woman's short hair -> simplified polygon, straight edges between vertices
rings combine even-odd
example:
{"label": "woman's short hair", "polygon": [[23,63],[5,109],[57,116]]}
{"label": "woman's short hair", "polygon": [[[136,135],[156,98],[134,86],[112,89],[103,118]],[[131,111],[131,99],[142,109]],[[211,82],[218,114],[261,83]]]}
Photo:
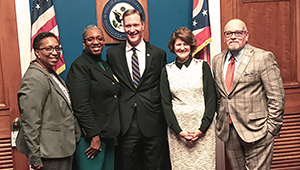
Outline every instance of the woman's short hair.
{"label": "woman's short hair", "polygon": [[41,41],[46,38],[51,37],[55,38],[60,45],[60,42],[56,35],[54,33],[50,32],[42,32],[40,33],[34,38],[33,45],[32,44],[34,50],[35,49],[39,49],[41,45]]}
{"label": "woman's short hair", "polygon": [[90,29],[92,29],[97,28],[99,31],[100,29],[100,31],[103,36],[103,32],[102,31],[98,26],[94,25],[90,24],[92,25],[88,25],[83,31],[82,35],[83,41],[85,39],[87,31]]}
{"label": "woman's short hair", "polygon": [[171,37],[168,42],[168,47],[170,51],[170,52],[175,53],[174,48],[175,41],[179,38],[185,42],[189,45],[190,45],[191,51],[192,53],[196,49],[196,45],[197,41],[193,33],[186,27],[181,27],[179,28],[178,28],[172,33]]}

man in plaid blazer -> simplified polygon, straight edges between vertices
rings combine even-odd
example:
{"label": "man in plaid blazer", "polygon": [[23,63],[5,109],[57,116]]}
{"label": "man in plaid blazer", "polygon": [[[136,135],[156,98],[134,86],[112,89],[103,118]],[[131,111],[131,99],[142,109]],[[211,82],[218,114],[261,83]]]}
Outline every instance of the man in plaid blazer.
{"label": "man in plaid blazer", "polygon": [[216,119],[216,131],[217,135],[225,144],[226,152],[233,170],[244,170],[248,169],[255,170],[266,170],[270,169],[273,156],[274,136],[278,136],[283,122],[283,118],[285,99],[285,95],[282,80],[278,66],[272,53],[261,49],[256,48],[247,43],[249,34],[246,26],[244,22],[238,19],[233,19],[228,22],[224,29],[224,40],[227,45],[227,49],[214,57],[212,61],[212,68],[216,83],[219,95],[218,100],[219,107]]}

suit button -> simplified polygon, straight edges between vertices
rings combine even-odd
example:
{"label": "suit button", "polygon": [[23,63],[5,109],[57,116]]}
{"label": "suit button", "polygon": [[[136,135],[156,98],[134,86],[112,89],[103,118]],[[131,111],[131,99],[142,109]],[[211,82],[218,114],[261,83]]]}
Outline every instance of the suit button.
{"label": "suit button", "polygon": [[117,95],[114,95],[114,98],[117,98]]}
{"label": "suit button", "polygon": [[112,86],[113,85],[116,83],[112,82]]}
{"label": "suit button", "polygon": [[134,109],[137,105],[137,103],[134,103],[134,106],[133,104],[132,109]]}

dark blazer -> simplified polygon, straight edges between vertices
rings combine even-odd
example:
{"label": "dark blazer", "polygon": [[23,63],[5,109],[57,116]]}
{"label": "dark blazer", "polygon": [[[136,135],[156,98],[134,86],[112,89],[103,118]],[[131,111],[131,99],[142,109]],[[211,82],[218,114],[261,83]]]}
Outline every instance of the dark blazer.
{"label": "dark blazer", "polygon": [[[105,61],[101,59],[101,56],[96,56],[89,53],[85,50],[83,50],[82,55],[77,58],[72,64],[68,73],[66,82],[71,94],[71,99],[74,111],[82,130],[82,136],[90,138],[94,136],[99,135],[104,138],[114,138],[119,134],[120,130],[120,126],[118,106],[118,98],[120,86],[118,81],[113,74],[112,70],[109,66]],[[98,62],[102,62],[106,70],[102,69]]]}
{"label": "dark blazer", "polygon": [[[73,112],[67,98],[59,86],[46,70],[37,65],[32,61],[24,76],[22,79],[18,93],[18,99],[22,125],[18,135],[16,143],[19,151],[27,156],[29,160],[29,164],[35,166],[42,164],[41,158],[61,158],[70,156],[74,153],[76,144],[75,135],[75,121]],[[57,77],[66,88],[66,86],[64,82],[58,75]]]}
{"label": "dark blazer", "polygon": [[117,46],[112,47],[107,50],[107,61],[113,70],[115,74],[119,80],[121,85],[121,94],[119,98],[120,106],[121,135],[125,134],[130,126],[134,111],[136,108],[138,124],[141,131],[146,137],[150,137],[166,133],[166,124],[162,110],[160,95],[159,84],[161,71],[162,67],[166,64],[166,52],[163,50],[154,46],[149,43],[146,43],[146,65],[145,70],[140,80],[139,84],[137,88],[135,88],[127,65],[126,58],[125,49],[126,45],[127,44],[123,43]]}
{"label": "dark blazer", "polygon": [[219,105],[220,105],[216,121],[216,134],[222,141],[227,142],[229,135],[229,113],[231,117],[233,125],[239,135],[245,142],[250,143],[258,140],[265,136],[269,132],[274,135],[278,135],[282,125],[285,101],[285,95],[282,80],[278,66],[274,56],[271,52],[265,51],[254,47],[249,44],[246,45],[238,67],[234,76],[232,87],[230,93],[227,92],[225,82],[223,75],[224,62],[228,49],[213,57],[212,63],[212,67],[219,94]]}

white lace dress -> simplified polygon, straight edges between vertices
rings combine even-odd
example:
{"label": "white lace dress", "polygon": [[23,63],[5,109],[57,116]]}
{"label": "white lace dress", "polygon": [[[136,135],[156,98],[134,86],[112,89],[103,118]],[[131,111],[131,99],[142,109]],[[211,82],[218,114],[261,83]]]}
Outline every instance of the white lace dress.
{"label": "white lace dress", "polygon": [[[174,62],[166,66],[166,67],[172,100],[173,110],[179,124],[179,125],[183,131],[192,131],[196,130],[200,127],[205,108],[203,89],[203,70],[202,68],[203,62],[199,60],[193,59],[187,68],[184,64],[180,70]],[[204,137],[201,138],[194,142],[187,141],[174,133],[173,130],[169,129],[168,136],[172,169],[175,170],[215,170],[215,164],[216,166],[215,157],[216,152],[215,127],[213,122],[208,129]]]}

